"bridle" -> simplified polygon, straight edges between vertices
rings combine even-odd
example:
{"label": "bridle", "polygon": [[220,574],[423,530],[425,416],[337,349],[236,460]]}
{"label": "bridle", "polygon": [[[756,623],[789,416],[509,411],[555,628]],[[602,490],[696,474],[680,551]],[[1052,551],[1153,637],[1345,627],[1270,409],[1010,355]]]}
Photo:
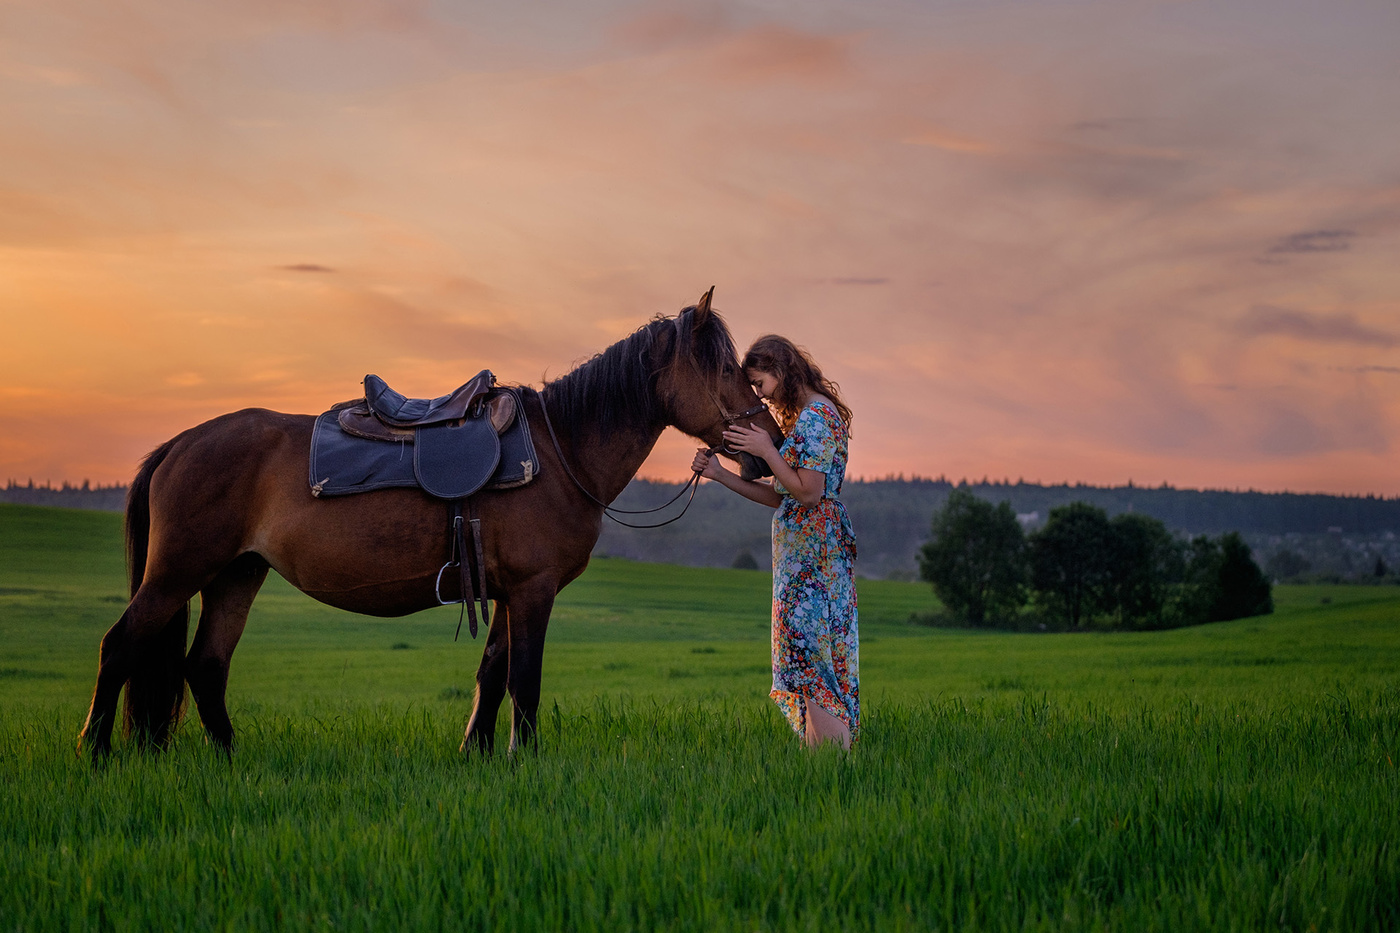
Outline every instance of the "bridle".
{"label": "bridle", "polygon": [[[721,418],[711,423],[707,428],[722,424],[730,428],[737,422],[767,410],[767,405],[761,402],[758,405],[736,414],[729,414],[723,406],[719,404],[716,397],[716,403],[721,412]],[[722,443],[706,449],[710,454],[723,453],[736,456],[740,451],[730,450]]]}
{"label": "bridle", "polygon": [[[707,425],[707,429],[722,424],[728,427],[733,426],[737,421],[751,417],[767,409],[766,404],[760,399],[757,405],[737,414],[731,414],[723,403],[718,394],[700,371],[693,357],[688,357],[688,361],[722,417]],[[723,452],[732,456],[740,452],[727,449],[722,443],[708,449],[710,455]]]}
{"label": "bridle", "polygon": [[[695,472],[677,494],[660,506],[650,509],[632,510],[615,508],[600,499],[588,490],[576,476],[565,457],[549,416],[543,393],[536,392],[550,437],[557,457],[568,477],[585,497],[602,508],[604,514],[615,522],[629,528],[644,529],[659,528],[678,520],[685,515],[694,499],[701,477],[701,473]],[[636,524],[617,518],[615,513],[625,515],[645,515],[663,511],[688,492],[689,496],[680,513],[670,519],[654,524]],[[717,393],[705,383],[707,390],[722,416],[706,428],[722,424],[729,426],[742,419],[750,417],[766,410],[766,405],[761,402],[756,406],[736,414],[731,414],[721,401]],[[721,453],[733,455],[739,452],[729,450],[723,442],[706,449],[710,455]],[[698,373],[698,367],[691,358],[691,363]]]}

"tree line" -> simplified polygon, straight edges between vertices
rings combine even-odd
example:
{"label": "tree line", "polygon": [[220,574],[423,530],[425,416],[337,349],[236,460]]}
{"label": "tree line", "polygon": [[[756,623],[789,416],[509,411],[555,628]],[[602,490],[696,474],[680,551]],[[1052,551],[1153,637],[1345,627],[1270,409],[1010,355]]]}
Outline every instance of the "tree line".
{"label": "tree line", "polygon": [[[1099,487],[1076,484],[1047,485],[1019,482],[953,482],[943,479],[848,480],[842,492],[859,541],[858,574],[874,578],[917,579],[917,552],[928,537],[930,516],[959,488],[994,504],[1004,500],[1031,528],[1045,523],[1051,510],[1080,500],[1100,507],[1111,516],[1126,513],[1147,515],[1160,520],[1175,534],[1216,536],[1236,530],[1259,551],[1261,561],[1276,547],[1266,536],[1293,533],[1322,536],[1341,528],[1346,536],[1400,532],[1400,500],[1374,497],[1220,491],[1134,486]],[[712,484],[703,484],[686,519],[659,530],[641,531],[606,523],[595,553],[646,560],[728,568],[740,553],[748,550],[763,570],[768,568],[770,512]],[[615,504],[622,508],[650,508],[672,499],[681,485],[635,479]],[[1324,567],[1320,557],[1312,557],[1314,569]]]}
{"label": "tree line", "polygon": [[[958,489],[993,503],[1006,501],[1027,527],[1043,525],[1052,509],[1078,501],[1101,507],[1111,516],[1127,513],[1157,517],[1176,535],[1216,535],[1237,529],[1279,582],[1400,581],[1400,539],[1400,499],[1178,489],[1171,487],[1053,485],[1019,482],[962,482],[917,478],[847,481],[842,494],[857,532],[860,556],[856,572],[864,577],[915,580],[918,575],[917,553],[929,535],[929,518]],[[684,520],[656,530],[635,530],[606,522],[594,554],[698,566],[729,567],[746,552],[761,570],[769,568],[771,512],[706,482]],[[0,502],[120,510],[125,500],[125,486],[52,486],[10,482],[0,488]],[[615,503],[621,508],[650,508],[673,498],[681,485],[635,479]],[[1378,561],[1385,566],[1384,578],[1375,574]],[[1273,562],[1275,553],[1285,549],[1292,552]]]}
{"label": "tree line", "polygon": [[920,577],[929,582],[954,622],[981,627],[1023,627],[1029,622],[1058,629],[1081,630],[1088,628],[1154,629],[1225,620],[1273,612],[1271,586],[1238,532],[1177,538],[1160,519],[1133,512],[1110,517],[1104,509],[1083,501],[1052,508],[1044,524],[1027,535],[1008,501],[995,504],[959,488],[933,516],[930,538],[919,551]]}

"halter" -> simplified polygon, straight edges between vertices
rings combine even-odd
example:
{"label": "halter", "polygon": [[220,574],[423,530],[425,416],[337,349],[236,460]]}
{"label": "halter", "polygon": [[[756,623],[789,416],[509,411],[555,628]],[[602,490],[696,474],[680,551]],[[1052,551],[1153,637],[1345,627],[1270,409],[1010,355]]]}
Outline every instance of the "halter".
{"label": "halter", "polygon": [[[585,497],[602,508],[605,515],[615,522],[629,528],[644,529],[659,528],[678,520],[685,515],[694,499],[701,477],[701,473],[695,472],[674,497],[660,506],[651,509],[631,510],[615,508],[598,498],[585,487],[574,473],[565,457],[548,413],[547,406],[542,393],[536,392],[555,452],[568,477]],[[614,513],[626,515],[645,515],[662,511],[686,494],[688,489],[689,497],[678,515],[657,524],[636,524],[617,518]],[[731,425],[738,420],[752,416],[767,409],[763,403],[737,414],[731,414],[720,401],[718,395],[706,384],[706,388],[720,412],[721,417],[706,427],[712,427],[719,424]],[[728,450],[723,442],[706,449],[708,454],[725,453],[733,455],[738,452]],[[690,364],[695,365],[692,357]]]}

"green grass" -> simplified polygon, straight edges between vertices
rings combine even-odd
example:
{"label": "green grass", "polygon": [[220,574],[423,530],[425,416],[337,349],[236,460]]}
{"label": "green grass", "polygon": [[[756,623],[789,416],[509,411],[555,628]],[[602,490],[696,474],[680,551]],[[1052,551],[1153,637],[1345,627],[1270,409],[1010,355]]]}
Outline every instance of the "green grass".
{"label": "green grass", "polygon": [[1280,587],[1274,616],[1162,633],[1020,635],[932,630],[906,624],[910,612],[934,608],[927,586],[861,580],[863,742],[850,756],[804,753],[768,701],[768,576],[756,572],[675,568],[602,559],[562,594],[549,630],[540,753],[483,761],[456,752],[481,643],[451,644],[457,613],[447,608],[400,620],[370,620],[317,605],[274,578],[259,598],[233,666],[229,696],[240,748],[231,766],[205,745],[192,716],[168,754],[154,758],[124,751],[98,771],[72,755],[95,669],[97,642],[125,605],[118,517],[0,505],[0,784],[0,930],[197,928],[276,929],[1393,929],[1400,927],[1400,747],[1400,590],[1356,587]]}

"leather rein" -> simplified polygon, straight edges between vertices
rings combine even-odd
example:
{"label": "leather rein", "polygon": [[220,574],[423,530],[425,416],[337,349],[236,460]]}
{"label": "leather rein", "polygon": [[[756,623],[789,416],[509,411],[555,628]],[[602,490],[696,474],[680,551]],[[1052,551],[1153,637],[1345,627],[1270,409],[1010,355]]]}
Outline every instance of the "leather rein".
{"label": "leather rein", "polygon": [[[568,477],[585,497],[602,508],[605,515],[617,523],[630,528],[649,529],[662,527],[678,520],[684,516],[692,503],[702,475],[696,471],[677,494],[665,503],[655,508],[634,510],[616,508],[598,498],[586,488],[576,476],[565,457],[548,412],[546,402],[542,393],[534,392],[540,403],[545,423],[557,457]],[[645,515],[663,511],[688,492],[689,496],[680,513],[670,519],[654,524],[637,524],[618,518],[615,513],[625,515]],[[722,417],[714,423],[730,425],[741,419],[755,415],[767,408],[762,403],[743,412],[731,415],[719,401],[711,392]],[[706,448],[710,456],[721,452],[733,453],[722,443]]]}

